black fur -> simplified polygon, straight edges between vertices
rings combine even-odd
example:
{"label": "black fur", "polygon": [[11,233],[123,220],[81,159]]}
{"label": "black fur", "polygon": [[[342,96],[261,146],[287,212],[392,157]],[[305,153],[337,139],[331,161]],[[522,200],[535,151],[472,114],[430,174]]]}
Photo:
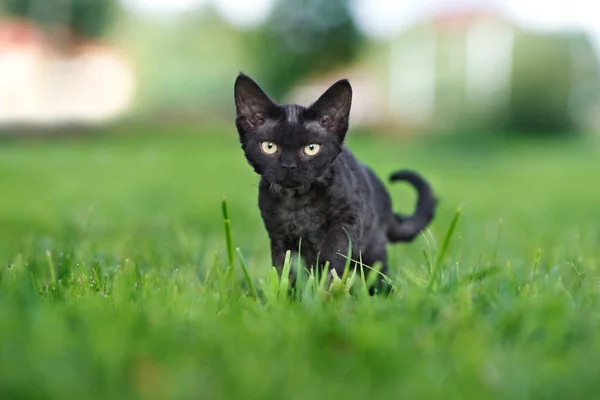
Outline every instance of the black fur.
{"label": "black fur", "polygon": [[[259,188],[259,207],[270,238],[273,265],[281,270],[286,250],[297,251],[301,242],[301,256],[307,266],[323,266],[326,261],[341,275],[346,265],[346,256],[350,238],[353,259],[358,260],[360,253],[364,264],[369,265],[380,262],[387,273],[386,244],[413,240],[433,219],[436,206],[436,200],[429,185],[415,172],[401,171],[391,175],[391,181],[408,181],[418,190],[418,200],[415,214],[408,217],[393,213],[390,197],[383,184],[369,168],[358,161],[343,143],[348,129],[352,92],[351,84],[346,80],[337,81],[310,107],[275,104],[251,78],[241,73],[235,83],[236,125],[244,152],[249,163],[261,177]],[[271,155],[262,149],[262,142],[272,142],[278,149]],[[317,155],[309,156],[304,149],[311,144],[321,145]]]}

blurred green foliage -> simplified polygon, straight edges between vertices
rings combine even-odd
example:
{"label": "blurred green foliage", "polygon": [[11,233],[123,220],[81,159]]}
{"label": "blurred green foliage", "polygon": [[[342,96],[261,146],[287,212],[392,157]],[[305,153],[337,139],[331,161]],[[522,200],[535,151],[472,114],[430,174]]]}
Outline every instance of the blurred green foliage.
{"label": "blurred green foliage", "polygon": [[25,17],[38,22],[44,25],[54,25],[59,24],[68,27],[71,32],[77,35],[88,37],[96,37],[103,34],[113,20],[116,3],[114,0],[5,0],[4,10],[10,14]]}
{"label": "blurred green foliage", "polygon": [[256,62],[257,76],[271,94],[276,97],[284,95],[303,77],[316,73],[326,72],[351,61],[357,56],[364,40],[355,25],[350,9],[351,1],[347,0],[278,0],[267,22],[253,34],[248,36],[249,44],[248,51]]}
{"label": "blurred green foliage", "polygon": [[516,36],[514,47],[512,77],[510,92],[510,102],[507,125],[508,130],[529,134],[543,135],[556,134],[562,135],[571,134],[580,127],[578,118],[586,113],[598,100],[598,88],[600,84],[600,68],[595,51],[587,35],[566,33],[548,34],[536,34],[528,32],[523,32]]}
{"label": "blurred green foliage", "polygon": [[205,123],[209,120],[233,120],[235,112],[233,102],[233,84],[239,71],[254,60],[244,52],[244,34],[226,22],[211,7],[194,13],[190,12],[181,18],[166,19],[157,24],[155,19],[140,17],[130,13],[124,13],[110,34],[112,39],[135,61],[138,86],[134,113],[140,113],[142,118],[170,119],[174,120],[179,118],[198,119]]}
{"label": "blurred green foliage", "polygon": [[511,91],[510,114],[510,128],[531,132],[569,132],[574,128],[569,103],[572,87],[572,82],[569,78],[572,74],[571,68],[573,63],[570,38],[564,35],[538,35],[524,34],[517,37],[515,44],[513,66],[513,75]]}

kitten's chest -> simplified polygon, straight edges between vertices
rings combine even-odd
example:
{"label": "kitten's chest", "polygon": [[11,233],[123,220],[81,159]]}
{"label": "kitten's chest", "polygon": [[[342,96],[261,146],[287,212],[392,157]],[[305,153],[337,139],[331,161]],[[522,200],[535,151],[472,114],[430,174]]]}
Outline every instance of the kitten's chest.
{"label": "kitten's chest", "polygon": [[270,229],[291,240],[296,240],[301,238],[310,242],[320,242],[324,237],[328,228],[328,205],[327,199],[320,198],[316,196],[292,196],[282,198],[277,202],[271,210],[271,216],[266,216],[270,221]]}

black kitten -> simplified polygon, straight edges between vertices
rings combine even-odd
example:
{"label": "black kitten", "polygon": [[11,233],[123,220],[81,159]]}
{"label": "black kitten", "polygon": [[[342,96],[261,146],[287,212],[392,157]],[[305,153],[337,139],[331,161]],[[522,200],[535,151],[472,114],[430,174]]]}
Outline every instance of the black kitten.
{"label": "black kitten", "polygon": [[386,243],[405,242],[413,240],[432,220],[436,206],[436,200],[428,184],[414,172],[400,171],[391,175],[391,181],[408,181],[418,190],[418,198],[415,215],[405,216],[393,213],[390,198],[383,184],[369,168],[358,161],[343,143],[348,129],[353,88],[347,80],[340,80],[329,88],[314,104],[307,108],[297,105],[276,105],[253,80],[241,73],[235,83],[236,125],[247,161],[261,177],[259,188],[259,207],[270,238],[273,265],[280,270],[287,250],[297,251],[300,247],[304,265],[322,267],[327,260],[340,276],[345,268],[350,240],[352,248],[352,258],[357,261],[361,255],[363,264],[372,266],[377,262],[382,263],[382,272],[387,273]]}

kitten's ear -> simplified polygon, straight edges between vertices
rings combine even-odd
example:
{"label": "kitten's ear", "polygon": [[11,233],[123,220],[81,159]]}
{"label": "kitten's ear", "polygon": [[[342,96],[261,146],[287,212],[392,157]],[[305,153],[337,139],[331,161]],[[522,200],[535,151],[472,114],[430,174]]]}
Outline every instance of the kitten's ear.
{"label": "kitten's ear", "polygon": [[241,134],[264,124],[267,118],[268,112],[276,106],[260,87],[260,86],[249,77],[240,73],[235,82],[234,89],[234,93],[237,116],[236,123]]}
{"label": "kitten's ear", "polygon": [[352,100],[352,88],[348,80],[344,79],[333,84],[312,106],[308,109],[316,113],[319,122],[327,131],[344,137],[347,131],[349,122],[349,117]]}

